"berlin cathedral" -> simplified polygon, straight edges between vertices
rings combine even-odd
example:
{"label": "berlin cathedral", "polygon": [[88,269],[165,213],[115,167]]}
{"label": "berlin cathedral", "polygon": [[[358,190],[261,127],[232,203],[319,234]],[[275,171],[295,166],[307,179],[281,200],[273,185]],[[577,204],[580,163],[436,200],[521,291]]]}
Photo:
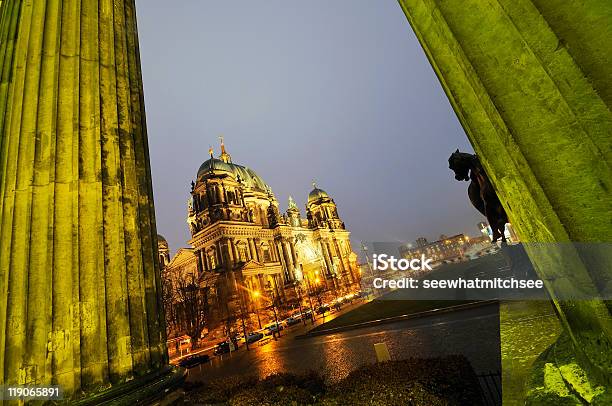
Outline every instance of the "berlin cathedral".
{"label": "berlin cathedral", "polygon": [[359,289],[360,279],[356,255],[351,248],[350,235],[338,213],[336,203],[326,192],[315,185],[308,195],[305,219],[292,197],[288,198],[288,210],[284,213],[280,212],[278,202],[271,189],[251,168],[234,163],[221,140],[221,154],[215,158],[211,147],[210,158],[199,167],[196,180],[191,185],[191,197],[188,202],[187,221],[192,237],[188,242],[191,248],[181,248],[170,261],[167,243],[159,236],[160,260],[165,275],[196,274],[200,288],[207,289],[209,305],[219,320],[228,320],[242,309],[252,313],[258,300],[265,298],[282,309],[297,308],[305,297],[315,291],[337,296]]}

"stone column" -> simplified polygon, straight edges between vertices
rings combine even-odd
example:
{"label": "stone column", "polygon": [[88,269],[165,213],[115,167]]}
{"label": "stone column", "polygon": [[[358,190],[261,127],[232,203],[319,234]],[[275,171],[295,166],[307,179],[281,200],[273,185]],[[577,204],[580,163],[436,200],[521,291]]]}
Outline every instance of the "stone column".
{"label": "stone column", "polygon": [[289,243],[291,255],[294,267],[297,266],[298,262],[297,253],[295,248],[295,244],[293,240],[289,242]]}
{"label": "stone column", "polygon": [[[612,206],[612,81],[612,58],[610,52],[601,52],[612,40],[612,4],[605,0],[557,0],[483,1],[399,0],[400,4],[436,73],[468,137],[488,174],[513,225],[522,242],[548,243],[547,245],[525,244],[528,253],[554,301],[560,319],[583,368],[600,382],[610,386],[612,373],[612,321],[610,306],[601,300],[612,279],[612,250],[597,244],[612,241],[610,210]],[[569,301],[579,285],[590,301]],[[559,243],[588,243],[587,252],[576,252],[570,244],[560,247]]]}
{"label": "stone column", "polygon": [[[345,263],[345,258],[341,250],[337,239],[334,238],[333,241],[335,249],[337,253],[341,269],[342,277],[344,283],[348,285],[352,284],[354,280],[350,266]],[[346,282],[348,278],[348,284]]]}
{"label": "stone column", "polygon": [[280,243],[283,255],[284,260],[287,267],[287,274],[288,278],[287,282],[290,282],[294,280],[294,270],[293,261],[291,257],[289,245],[288,241],[282,240]]}
{"label": "stone column", "polygon": [[323,279],[327,276],[332,274],[333,268],[330,255],[326,241],[320,239],[320,243],[324,260],[326,267],[326,275],[323,275]]}
{"label": "stone column", "polygon": [[219,240],[215,242],[216,250],[215,250],[217,262],[217,266],[220,267],[225,267],[226,265],[226,260],[221,243],[221,240]]}
{"label": "stone column", "polygon": [[202,249],[201,251],[201,255],[205,271],[209,272],[210,271],[212,270],[211,267],[209,260],[208,254],[206,253],[206,249]]}
{"label": "stone column", "polygon": [[288,280],[289,276],[288,275],[289,270],[287,262],[286,262],[284,254],[282,241],[276,241],[275,239],[274,243],[274,247],[275,245],[279,261],[280,262],[283,269],[284,279]]}
{"label": "stone column", "polygon": [[260,262],[264,262],[263,254],[260,250],[260,239],[256,238],[254,239],[253,240],[253,244],[255,251],[257,259]]}
{"label": "stone column", "polygon": [[253,260],[261,262],[259,256],[256,245],[254,239],[249,239],[249,245],[251,252],[251,256]]}
{"label": "stone column", "polygon": [[201,250],[195,250],[196,259],[198,275],[200,275],[203,273],[204,269],[204,267],[202,261]]}
{"label": "stone column", "polygon": [[279,284],[279,275],[275,274],[277,275],[272,275],[273,283],[276,297],[277,296],[284,304],[286,301],[286,299],[283,287]]}
{"label": "stone column", "polygon": [[67,398],[76,398],[126,381],[138,376],[163,370],[168,361],[156,240],[156,233],[134,0],[76,0],[32,1],[4,0],[1,7],[0,38],[0,302],[0,381],[7,385],[28,384],[47,385],[53,383],[61,385]]}

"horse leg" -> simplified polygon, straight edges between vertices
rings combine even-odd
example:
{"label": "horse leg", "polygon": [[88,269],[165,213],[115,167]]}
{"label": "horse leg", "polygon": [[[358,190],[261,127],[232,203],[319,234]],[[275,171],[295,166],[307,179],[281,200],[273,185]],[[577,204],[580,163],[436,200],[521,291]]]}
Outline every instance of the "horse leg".
{"label": "horse leg", "polygon": [[501,227],[500,228],[500,232],[502,240],[502,243],[507,243],[505,235],[505,223],[500,223]]}
{"label": "horse leg", "polygon": [[473,206],[481,213],[486,216],[485,204],[481,194],[480,186],[476,181],[472,180],[469,185],[468,190],[468,196]]}
{"label": "horse leg", "polygon": [[505,235],[505,226],[507,222],[507,216],[503,207],[499,201],[498,200],[496,208],[497,218],[497,227],[499,231],[500,235],[502,239],[502,243],[507,243]]}
{"label": "horse leg", "polygon": [[498,219],[495,212],[491,206],[485,202],[485,215],[491,227],[492,231],[492,243],[496,243],[497,241],[504,233],[500,234],[498,228]]}

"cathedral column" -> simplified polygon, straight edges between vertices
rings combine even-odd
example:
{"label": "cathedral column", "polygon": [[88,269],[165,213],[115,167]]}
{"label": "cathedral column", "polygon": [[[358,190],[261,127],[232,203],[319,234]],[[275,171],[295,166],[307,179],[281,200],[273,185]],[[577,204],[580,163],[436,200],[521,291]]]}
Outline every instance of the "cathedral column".
{"label": "cathedral column", "polygon": [[249,239],[249,245],[251,249],[251,253],[252,259],[257,261],[260,262],[261,262],[259,255],[254,239]]}
{"label": "cathedral column", "polygon": [[274,244],[273,244],[276,249],[279,261],[283,270],[284,280],[287,281],[289,277],[288,274],[288,265],[285,260],[285,257],[283,253],[282,242],[279,240],[274,240]]}
{"label": "cathedral column", "polygon": [[[344,257],[339,245],[338,241],[334,237],[333,241],[338,257],[341,269],[342,277],[346,284],[346,279],[350,280],[349,281],[348,284],[352,284],[353,282],[353,276],[351,270],[350,272],[350,267],[348,267],[345,263]],[[348,273],[347,271],[347,267],[349,271]]]}
{"label": "cathedral column", "polygon": [[228,242],[231,252],[231,253],[233,260],[234,263],[238,263],[240,260],[236,247],[235,241],[233,238],[229,238],[229,244]]}
{"label": "cathedral column", "polygon": [[327,242],[322,239],[320,240],[319,240],[321,247],[324,260],[326,267],[326,275],[324,276],[328,276],[331,275],[333,271],[333,267],[331,262],[330,255],[328,249]]}
{"label": "cathedral column", "polygon": [[161,300],[160,268],[157,256],[156,233],[134,0],[79,0],[31,1],[6,0],[2,2],[0,28],[0,204],[0,326],[0,381],[7,385],[56,383],[63,388],[66,398],[76,398],[121,383],[133,377],[162,370],[167,363],[164,311]]}
{"label": "cathedral column", "polygon": [[256,256],[259,262],[264,262],[263,254],[260,250],[261,245],[260,244],[260,239],[256,238],[254,238],[253,241],[253,245],[255,250]]}
{"label": "cathedral column", "polygon": [[290,282],[294,280],[294,271],[293,262],[289,252],[290,248],[289,247],[289,243],[285,240],[284,239],[280,241],[281,247],[287,268],[287,272],[288,278],[287,282]]}
{"label": "cathedral column", "polygon": [[202,261],[201,250],[195,250],[195,252],[197,267],[198,275],[201,275],[204,271],[204,269]]}
{"label": "cathedral column", "polygon": [[223,249],[220,240],[217,240],[215,243],[216,248],[215,253],[218,266],[219,267],[225,267],[227,266],[225,257]]}
{"label": "cathedral column", "polygon": [[233,269],[234,263],[234,259],[232,247],[231,242],[229,238],[224,238],[222,243],[223,251],[225,255],[226,259],[225,264],[226,262],[226,269],[231,270]]}
{"label": "cathedral column", "polygon": [[292,239],[289,243],[291,255],[293,263],[294,268],[297,266],[298,262],[297,253],[295,247],[295,243]]}
{"label": "cathedral column", "polygon": [[202,249],[201,252],[203,263],[205,271],[209,272],[213,269],[211,269],[211,263],[210,265],[208,254],[206,253],[206,249]]}
{"label": "cathedral column", "polygon": [[268,244],[270,248],[270,254],[274,262],[281,262],[279,253],[278,248],[275,241],[273,239],[272,241],[268,240]]}
{"label": "cathedral column", "polygon": [[273,286],[275,293],[276,297],[280,299],[279,302],[286,303],[286,299],[285,295],[284,290],[279,282],[279,276],[281,275],[276,274],[272,276],[273,282]]}

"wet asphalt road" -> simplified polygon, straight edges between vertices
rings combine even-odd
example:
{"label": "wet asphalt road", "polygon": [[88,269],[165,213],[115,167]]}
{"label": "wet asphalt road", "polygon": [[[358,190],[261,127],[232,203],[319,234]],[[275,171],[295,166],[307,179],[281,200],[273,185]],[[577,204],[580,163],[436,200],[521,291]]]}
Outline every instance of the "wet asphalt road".
{"label": "wet asphalt road", "polygon": [[341,379],[360,366],[376,362],[373,344],[383,342],[387,344],[392,360],[411,358],[427,358],[461,353],[468,358],[477,373],[501,370],[499,315],[499,308],[496,303],[482,307],[423,318],[386,324],[328,335],[296,340],[297,335],[302,334],[311,328],[310,323],[306,328],[300,325],[284,331],[280,340],[263,342],[247,351],[242,349],[232,354],[213,358],[210,363],[197,366],[189,370],[188,381],[209,380],[234,375],[254,375],[261,378],[280,371],[298,373],[313,370],[323,374],[331,382]]}

